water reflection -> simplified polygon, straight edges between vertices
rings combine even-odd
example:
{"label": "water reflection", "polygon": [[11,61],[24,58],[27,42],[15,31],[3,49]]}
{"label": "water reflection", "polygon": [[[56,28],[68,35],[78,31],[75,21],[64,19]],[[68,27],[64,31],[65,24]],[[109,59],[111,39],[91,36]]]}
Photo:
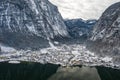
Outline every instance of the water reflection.
{"label": "water reflection", "polygon": [[45,65],[37,63],[29,63],[23,62],[19,64],[10,64],[6,62],[2,63],[0,63],[0,80],[120,80],[120,70],[108,68],[102,67],[86,67],[82,66],[68,67],[60,67],[59,65],[49,64],[45,64]]}
{"label": "water reflection", "polygon": [[52,76],[49,80],[101,80],[96,68],[94,67],[86,67],[82,66],[84,67],[79,68],[81,67],[74,67],[62,68],[58,69],[57,73]]}

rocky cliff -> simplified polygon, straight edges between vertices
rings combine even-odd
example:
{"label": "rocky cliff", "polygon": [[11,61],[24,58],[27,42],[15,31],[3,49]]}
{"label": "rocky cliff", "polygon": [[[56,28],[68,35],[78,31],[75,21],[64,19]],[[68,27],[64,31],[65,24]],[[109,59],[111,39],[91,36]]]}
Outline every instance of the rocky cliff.
{"label": "rocky cliff", "polygon": [[93,35],[91,39],[93,43],[92,42],[92,47],[91,47],[93,51],[94,51],[98,54],[102,56],[111,56],[116,60],[114,61],[118,60],[119,62],[120,58],[120,2],[119,2],[117,3],[116,3],[109,7],[102,15],[95,26],[93,31]]}
{"label": "rocky cliff", "polygon": [[57,7],[53,5],[47,0],[0,0],[0,36],[0,43],[3,43],[9,46],[14,47],[20,49],[34,48],[35,49],[40,47],[44,47],[49,46],[48,42],[52,37],[52,39],[55,37],[67,36],[68,34],[66,28],[66,27],[59,12],[58,11]]}

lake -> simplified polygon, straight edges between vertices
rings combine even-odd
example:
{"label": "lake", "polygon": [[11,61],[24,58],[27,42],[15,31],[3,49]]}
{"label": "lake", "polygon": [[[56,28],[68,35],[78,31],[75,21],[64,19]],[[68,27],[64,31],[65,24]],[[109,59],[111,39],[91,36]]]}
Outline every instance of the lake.
{"label": "lake", "polygon": [[1,62],[0,65],[0,80],[120,80],[120,70],[116,69],[109,68],[100,66],[93,67],[79,66],[65,67],[59,66],[61,65],[48,64],[44,64],[29,62],[22,62],[19,64],[15,63]]}

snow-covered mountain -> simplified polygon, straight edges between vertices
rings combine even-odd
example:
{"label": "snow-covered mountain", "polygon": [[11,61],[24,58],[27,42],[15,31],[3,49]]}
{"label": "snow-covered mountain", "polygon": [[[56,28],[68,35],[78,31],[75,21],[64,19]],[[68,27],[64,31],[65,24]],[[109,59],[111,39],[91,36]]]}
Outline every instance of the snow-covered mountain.
{"label": "snow-covered mountain", "polygon": [[119,62],[120,60],[120,2],[119,2],[115,4],[114,4],[107,9],[100,18],[95,26],[93,31],[93,35],[91,39],[92,40],[94,45],[92,45],[94,50],[95,51],[102,56],[109,55],[107,56],[112,56],[115,60],[115,61]]}
{"label": "snow-covered mountain", "polygon": [[85,37],[86,38],[91,36],[91,34],[93,27],[97,21],[98,20],[90,20],[76,19],[67,19],[64,21],[68,29],[68,31],[71,37],[76,38]]}
{"label": "snow-covered mountain", "polygon": [[35,48],[42,47],[48,45],[50,38],[59,37],[63,36],[63,37],[68,35],[66,27],[60,14],[58,11],[57,7],[52,4],[47,0],[0,0],[0,36],[0,43],[3,43],[9,46],[15,47],[18,48],[28,48],[30,47]]}

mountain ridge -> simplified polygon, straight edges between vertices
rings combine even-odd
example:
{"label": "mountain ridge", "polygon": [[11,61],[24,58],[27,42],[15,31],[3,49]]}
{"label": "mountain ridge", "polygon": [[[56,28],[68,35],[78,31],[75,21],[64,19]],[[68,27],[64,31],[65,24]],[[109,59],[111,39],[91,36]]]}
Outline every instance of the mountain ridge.
{"label": "mountain ridge", "polygon": [[93,32],[93,34],[91,38],[91,42],[88,43],[92,45],[88,47],[90,48],[88,49],[90,49],[97,54],[101,56],[109,56],[113,57],[113,61],[116,61],[114,62],[119,63],[120,59],[120,2],[116,3],[112,5],[107,9],[105,11],[100,18],[94,27]]}

